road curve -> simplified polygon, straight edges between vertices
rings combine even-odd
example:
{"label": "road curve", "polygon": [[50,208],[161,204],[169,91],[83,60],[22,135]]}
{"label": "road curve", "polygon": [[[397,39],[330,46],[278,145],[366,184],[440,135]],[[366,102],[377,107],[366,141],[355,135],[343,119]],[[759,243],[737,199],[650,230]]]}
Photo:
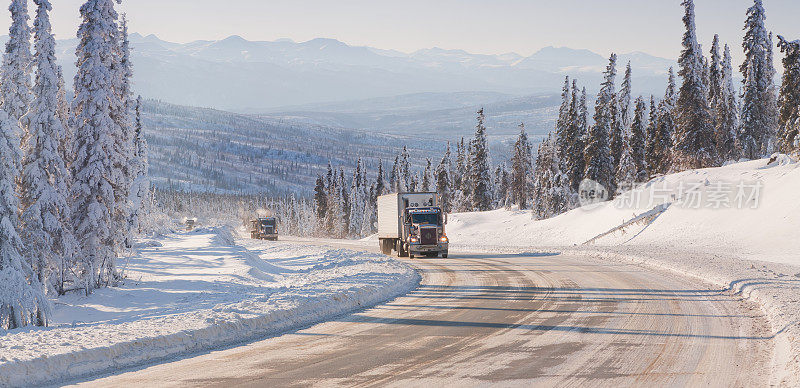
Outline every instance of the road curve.
{"label": "road curve", "polygon": [[696,281],[625,264],[612,264],[561,255],[503,254],[454,254],[451,258],[409,260],[424,276],[420,287],[409,294],[382,305],[278,337],[127,372],[83,383],[92,386],[405,386],[482,385],[593,386],[688,386],[768,386],[772,348],[769,324],[757,307],[719,290],[711,290]]}

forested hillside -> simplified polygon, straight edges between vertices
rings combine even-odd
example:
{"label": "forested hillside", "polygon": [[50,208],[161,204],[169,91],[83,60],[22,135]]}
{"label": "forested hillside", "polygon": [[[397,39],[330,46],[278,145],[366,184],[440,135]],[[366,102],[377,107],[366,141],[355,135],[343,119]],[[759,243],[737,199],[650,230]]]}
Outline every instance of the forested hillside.
{"label": "forested hillside", "polygon": [[317,175],[325,172],[329,161],[336,166],[353,168],[361,156],[369,176],[376,174],[379,158],[388,163],[406,145],[415,157],[412,162],[421,169],[426,157],[439,157],[447,144],[443,141],[435,141],[327,127],[274,119],[254,117],[210,109],[187,107],[150,100],[143,105],[144,128],[150,147],[150,170],[154,184],[163,187],[230,192],[261,192],[277,195],[292,193],[309,194]]}

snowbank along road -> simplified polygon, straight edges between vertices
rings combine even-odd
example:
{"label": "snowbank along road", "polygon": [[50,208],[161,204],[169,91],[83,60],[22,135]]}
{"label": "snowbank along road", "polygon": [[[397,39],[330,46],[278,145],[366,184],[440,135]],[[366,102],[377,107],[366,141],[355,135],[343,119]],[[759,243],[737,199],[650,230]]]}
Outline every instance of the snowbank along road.
{"label": "snowbank along road", "polygon": [[609,264],[555,254],[455,254],[449,259],[418,259],[409,261],[423,273],[422,285],[413,292],[382,305],[275,338],[122,373],[86,383],[95,386],[207,386],[406,385],[411,384],[508,385],[539,384],[547,386],[616,385],[766,386],[770,381],[772,346],[769,324],[756,305],[691,280],[629,264]]}

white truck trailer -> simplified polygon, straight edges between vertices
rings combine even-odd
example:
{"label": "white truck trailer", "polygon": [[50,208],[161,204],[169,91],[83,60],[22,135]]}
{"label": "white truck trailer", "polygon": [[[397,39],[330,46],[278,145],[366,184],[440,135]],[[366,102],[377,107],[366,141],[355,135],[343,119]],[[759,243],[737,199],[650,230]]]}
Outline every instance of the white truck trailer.
{"label": "white truck trailer", "polygon": [[378,234],[381,251],[385,254],[391,254],[394,249],[400,257],[409,257],[413,258],[418,255],[432,257],[440,255],[444,258],[448,257],[449,242],[445,230],[447,216],[438,205],[438,197],[436,193],[430,192],[411,192],[382,195],[378,199]]}

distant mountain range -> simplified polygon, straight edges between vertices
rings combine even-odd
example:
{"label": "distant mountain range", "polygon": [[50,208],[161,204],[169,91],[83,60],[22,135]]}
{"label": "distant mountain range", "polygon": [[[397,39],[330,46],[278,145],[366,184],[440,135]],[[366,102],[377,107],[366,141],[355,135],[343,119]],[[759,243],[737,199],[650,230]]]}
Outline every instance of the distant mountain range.
{"label": "distant mountain range", "polygon": [[[217,41],[199,41],[183,44],[168,42],[151,35],[131,34],[135,72],[135,90],[144,96],[184,105],[200,106],[252,113],[275,111],[281,107],[397,96],[406,94],[479,92],[500,93],[515,96],[559,92],[565,74],[575,77],[592,91],[600,84],[600,74],[607,64],[607,57],[587,50],[547,47],[526,58],[517,54],[489,55],[473,54],[465,51],[434,48],[405,53],[368,47],[351,46],[337,40],[321,38],[299,43],[284,39],[270,42],[254,42],[235,36]],[[637,52],[620,56],[620,71],[629,59],[634,69],[634,86],[639,94],[663,93],[666,71],[675,61]],[[76,39],[58,40],[58,56],[70,85],[74,73]]]}

